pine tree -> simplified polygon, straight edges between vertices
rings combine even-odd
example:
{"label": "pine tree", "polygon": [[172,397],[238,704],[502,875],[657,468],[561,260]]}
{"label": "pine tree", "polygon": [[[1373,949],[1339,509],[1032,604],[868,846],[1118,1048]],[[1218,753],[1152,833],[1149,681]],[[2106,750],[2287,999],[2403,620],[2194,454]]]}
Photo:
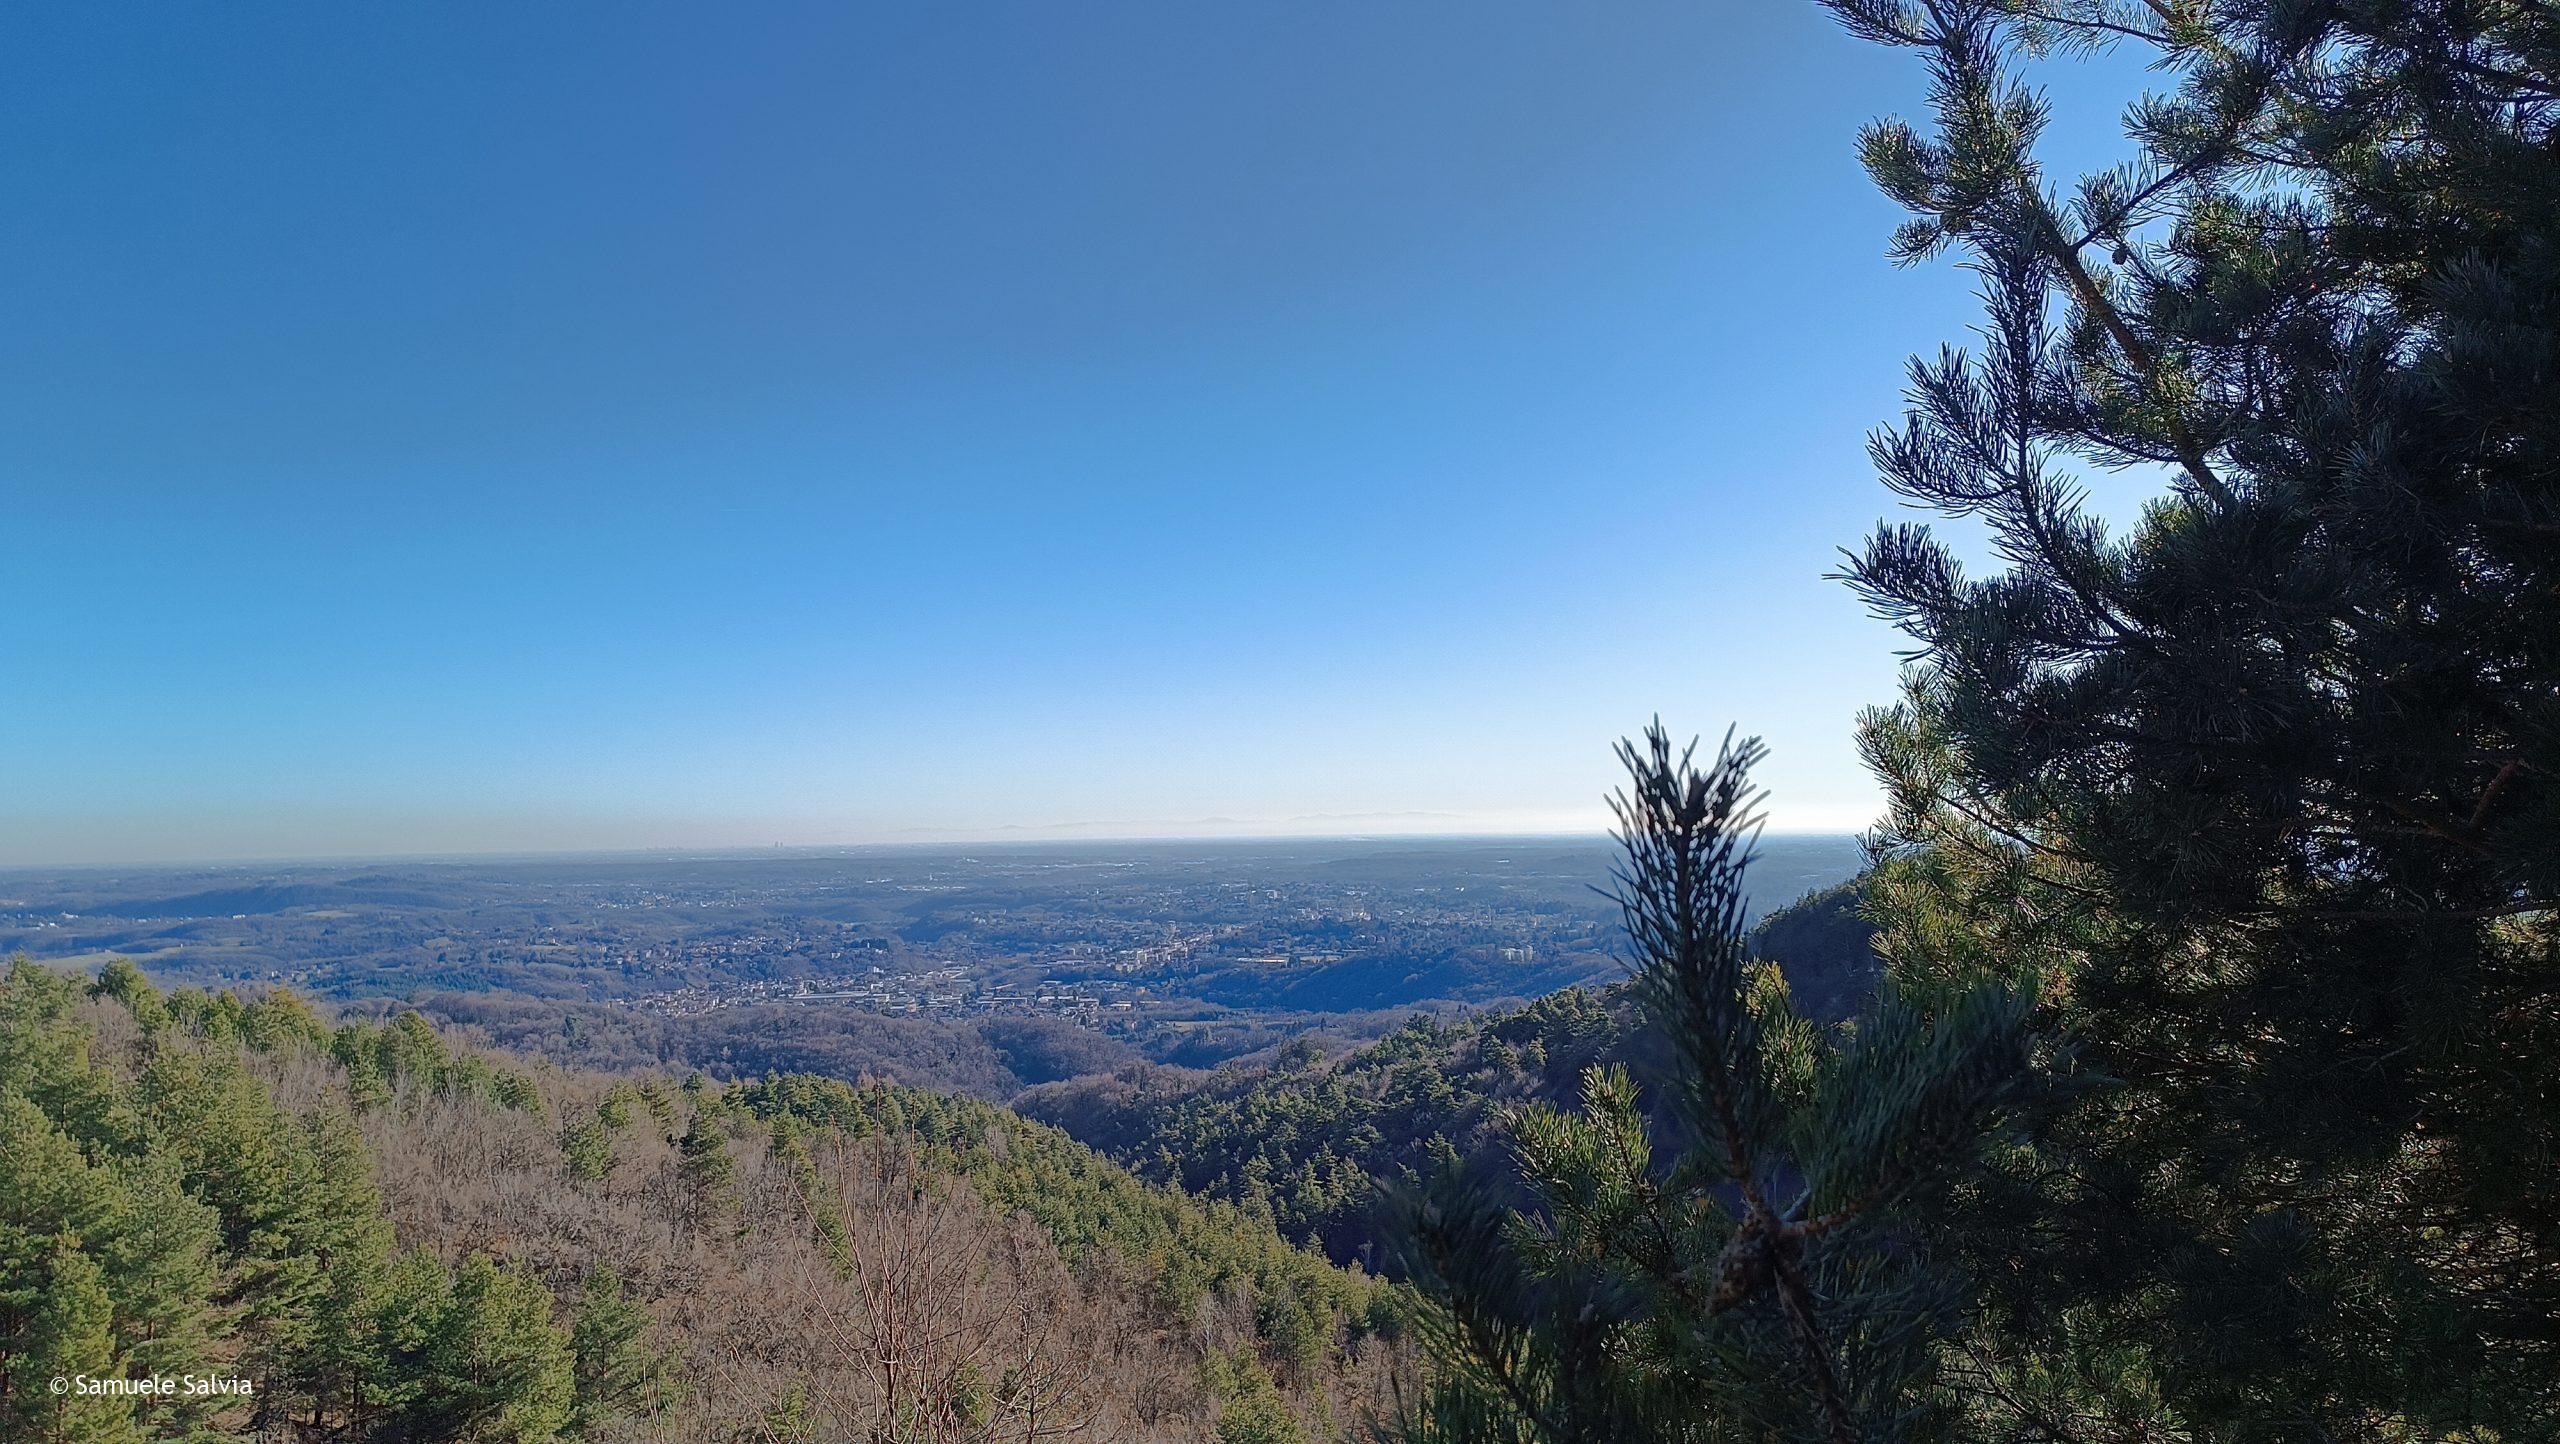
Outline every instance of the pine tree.
{"label": "pine tree", "polygon": [[560,1139],[563,1161],[572,1177],[591,1182],[603,1180],[611,1170],[614,1154],[611,1135],[600,1119],[591,1119],[563,1130]]}
{"label": "pine tree", "polygon": [[34,1103],[11,1090],[0,1089],[0,1416],[31,1432],[39,1419],[55,1417],[50,1381],[63,1371],[55,1357],[69,1348],[78,1367],[102,1366],[109,1346],[89,1339],[81,1328],[64,1337],[67,1320],[55,1311],[54,1294],[63,1275],[65,1249],[77,1252],[79,1240],[110,1231],[120,1203],[106,1174],[88,1164],[77,1145]]}
{"label": "pine tree", "polygon": [[439,1377],[432,1393],[432,1407],[440,1415],[461,1421],[460,1434],[498,1444],[535,1444],[554,1438],[571,1420],[575,1385],[570,1348],[553,1321],[554,1297],[536,1276],[475,1255],[455,1271],[450,1309],[441,1324],[434,1347]]}
{"label": "pine tree", "polygon": [[423,1016],[413,1011],[401,1013],[375,1035],[379,1072],[396,1087],[405,1084],[427,1091],[457,1091],[449,1075],[457,1064],[449,1049]]}
{"label": "pine tree", "polygon": [[646,1341],[652,1318],[645,1307],[627,1296],[620,1274],[607,1265],[590,1270],[583,1287],[570,1338],[575,1396],[569,1433],[580,1438],[594,1436],[614,1420],[657,1407],[669,1380],[669,1360]]}
{"label": "pine tree", "polygon": [[307,1001],[287,987],[274,987],[244,1008],[240,1027],[244,1042],[263,1052],[281,1052],[294,1049],[326,1050],[331,1034]]}
{"label": "pine tree", "polygon": [[317,1277],[316,1262],[295,1247],[290,1222],[294,1203],[298,1131],[256,1079],[242,1070],[236,1051],[171,1049],[159,1053],[146,1068],[135,1092],[155,1150],[178,1161],[189,1193],[214,1209],[220,1221],[223,1251],[238,1262],[235,1285],[248,1304],[246,1320],[263,1333],[271,1326],[291,1334],[307,1319]]}
{"label": "pine tree", "polygon": [[1211,1354],[1203,1363],[1204,1380],[1218,1405],[1216,1436],[1218,1444],[1306,1444],[1307,1434],[1301,1422],[1290,1412],[1269,1371],[1250,1351]]}
{"label": "pine tree", "polygon": [[809,1444],[819,1436],[816,1410],[806,1381],[795,1380],[763,1414],[759,1421],[761,1437],[779,1444]]}
{"label": "pine tree", "polygon": [[[233,1311],[213,1303],[224,1291],[218,1215],[186,1193],[177,1161],[160,1153],[113,1162],[118,1202],[114,1223],[95,1249],[111,1288],[115,1334],[135,1375],[199,1375],[214,1371],[216,1342],[230,1331]],[[204,1425],[216,1411],[213,1400],[182,1394],[145,1401],[139,1411],[157,1432],[178,1433]]]}
{"label": "pine tree", "polygon": [[136,964],[127,958],[115,957],[105,964],[89,990],[90,996],[108,998],[122,1004],[148,1033],[167,1023],[168,1015],[165,1001]]}
{"label": "pine tree", "polygon": [[1414,1441],[1808,1440],[1831,1444],[1903,1434],[1919,1422],[1908,1403],[1955,1324],[1955,1284],[1898,1217],[1964,1173],[1988,1124],[2027,1098],[2022,1000],[1997,982],[1886,989],[1852,1035],[1828,1038],[1793,1012],[1777,971],[1748,957],[1743,882],[1758,821],[1748,771],[1762,753],[1756,740],[1728,746],[1703,770],[1658,727],[1620,752],[1632,779],[1618,803],[1624,861],[1617,878],[1642,1008],[1671,1046],[1660,1078],[1678,1125],[1659,1139],[1624,1068],[1592,1069],[1578,1114],[1532,1105],[1508,1116],[1518,1166],[1536,1206],[1520,1214],[1468,1178],[1444,1143],[1438,1179],[1411,1207],[1410,1268],[1434,1303],[1421,1322],[1442,1373],[1401,1426]]}
{"label": "pine tree", "polygon": [[734,1207],[735,1164],[728,1151],[726,1134],[715,1114],[698,1106],[684,1134],[676,1139],[679,1176],[685,1188],[692,1222],[699,1228],[730,1213]]}
{"label": "pine tree", "polygon": [[[1920,646],[1902,705],[1867,718],[1863,739],[1892,800],[1874,903],[1898,978],[1990,976],[2040,984],[2040,1027],[2112,1082],[2048,1117],[1953,1209],[1917,1224],[1978,1282],[1974,1328],[1941,1384],[1983,1437],[2271,1439],[2549,1438],[2560,1407],[2560,1222],[2550,1181],[2560,1143],[2560,357],[2560,8],[2517,0],[2197,0],[1829,0],[1853,32],[1926,60],[1936,125],[1877,124],[1862,143],[1877,184],[1914,214],[1893,243],[1905,261],[1959,249],[1984,285],[1984,346],[1913,366],[1911,417],[1872,448],[1888,484],[1926,508],[1987,524],[2001,569],[1977,579],[1923,526],[1885,526],[1850,563],[1849,580]],[[2130,161],[2065,186],[2038,168],[2046,104],[2025,78],[2037,56],[2136,46],[2173,88],[2129,109]],[[2095,468],[2156,480],[2160,494],[2121,536],[2088,514],[2081,479]]]}
{"label": "pine tree", "polygon": [[369,1331],[388,1278],[394,1247],[363,1136],[350,1117],[332,1108],[304,1124],[291,1185],[291,1205],[282,1225],[294,1257],[309,1260],[310,1293],[294,1324],[282,1374],[270,1387],[271,1395],[288,1390],[303,1395],[323,1417],[337,1411],[362,1412],[378,1352]]}
{"label": "pine tree", "polygon": [[531,1076],[515,1070],[496,1070],[490,1083],[487,1094],[493,1102],[508,1110],[542,1116],[548,1113],[548,1104]]}
{"label": "pine tree", "polygon": [[201,1037],[210,1042],[228,1043],[243,1040],[248,1009],[233,991],[226,989],[207,997],[200,996],[202,1002],[195,1015],[195,1025]]}
{"label": "pine tree", "polygon": [[76,1239],[66,1236],[55,1240],[42,1286],[37,1292],[23,1333],[7,1360],[8,1394],[0,1418],[11,1421],[9,1437],[35,1444],[136,1444],[142,1438],[134,1421],[134,1400],[123,1395],[84,1391],[83,1382],[125,1379],[129,1372],[114,1348],[113,1307],[102,1269],[82,1251]]}
{"label": "pine tree", "polygon": [[427,1395],[436,1380],[435,1351],[452,1303],[452,1277],[433,1254],[407,1249],[387,1264],[370,1307],[356,1324],[362,1348],[360,1386],[347,1411],[352,1419],[368,1424],[423,1419]]}
{"label": "pine tree", "polygon": [[0,979],[0,1090],[19,1093],[81,1141],[102,1144],[117,1142],[129,1126],[129,1118],[117,1108],[112,1088],[91,1061],[89,1033],[71,1019],[81,992],[74,982],[21,956],[13,960],[5,979]]}
{"label": "pine tree", "polygon": [[[0,985],[0,1054],[36,1066],[46,1077],[19,1076],[47,1099],[54,1113],[13,1088],[0,1085],[0,1370],[9,1374],[0,1396],[43,1408],[51,1426],[113,1438],[140,1423],[159,1433],[196,1428],[215,1412],[199,1400],[149,1395],[113,1400],[52,1396],[46,1359],[87,1358],[94,1373],[181,1374],[202,1368],[229,1318],[210,1301],[220,1290],[218,1219],[184,1191],[179,1166],[168,1157],[128,1152],[140,1146],[139,1125],[112,1078],[89,1062],[86,1025],[72,1017],[70,980],[40,976],[30,969]],[[110,978],[105,995],[148,1007],[148,984],[119,973]],[[94,1337],[92,1304],[103,1309],[104,1343]]]}
{"label": "pine tree", "polygon": [[411,1252],[391,1269],[376,1316],[382,1358],[376,1370],[383,1428],[394,1439],[465,1439],[480,1444],[546,1444],[569,1428],[576,1386],[570,1346],[553,1321],[554,1299],[537,1277],[477,1254],[449,1273],[431,1256]]}
{"label": "pine tree", "polygon": [[630,1084],[617,1082],[608,1089],[598,1106],[596,1118],[606,1129],[617,1132],[631,1125],[633,1104],[639,1101],[641,1095]]}
{"label": "pine tree", "polygon": [[674,1129],[676,1115],[673,1102],[660,1079],[653,1076],[642,1080],[635,1093],[656,1126],[662,1131]]}

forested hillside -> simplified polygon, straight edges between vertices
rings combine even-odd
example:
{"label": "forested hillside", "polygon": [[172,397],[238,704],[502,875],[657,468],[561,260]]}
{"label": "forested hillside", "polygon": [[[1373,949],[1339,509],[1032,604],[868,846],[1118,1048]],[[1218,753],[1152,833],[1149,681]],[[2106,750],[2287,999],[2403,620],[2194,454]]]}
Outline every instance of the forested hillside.
{"label": "forested hillside", "polygon": [[[696,1076],[579,1074],[453,1045],[415,1014],[332,1025],[292,994],[159,993],[127,963],[89,983],[19,960],[0,984],[0,1438],[70,1444],[172,1439],[425,1440],[1209,1439],[1273,1441],[1341,1436],[1373,1408],[1392,1362],[1382,1287],[1288,1246],[1246,1213],[1144,1184],[1065,1137],[989,1105],[886,1086],[782,1075],[727,1088]],[[168,1394],[105,1394],[83,1380],[171,1379]]]}
{"label": "forested hillside", "polygon": [[342,1005],[357,1015],[413,1010],[507,1051],[572,1069],[700,1071],[729,1080],[773,1071],[884,1079],[913,1087],[1002,1101],[1027,1086],[1119,1069],[1144,1060],[1185,1067],[1209,1066],[1271,1052],[1313,1028],[1335,1037],[1369,1038],[1385,1033],[1411,1014],[1407,1011],[1265,1015],[1237,1013],[1146,1035],[1147,1053],[1118,1035],[1054,1016],[995,1016],[956,1022],[805,1004],[741,1005],[698,1016],[660,1018],[617,1004],[545,1000],[512,993],[429,992],[399,1004],[367,1001]]}
{"label": "forested hillside", "polygon": [[[1897,263],[1956,258],[1980,325],[1909,365],[1905,414],[1869,438],[1874,469],[1916,515],[1882,524],[1839,564],[1848,589],[1906,642],[1898,694],[1856,720],[1882,803],[1848,887],[1836,837],[1772,866],[1756,736],[1702,746],[1658,722],[1620,745],[1615,840],[915,853],[547,862],[205,880],[169,891],[86,869],[0,898],[0,922],[50,952],[0,976],[0,1444],[1032,1444],[1036,1440],[1451,1444],[2560,1444],[2560,7],[2547,0],[1821,0],[1852,38],[1908,56],[1924,119],[1876,119],[1857,154],[1904,221],[1884,244]],[[1582,657],[1643,656],[1682,622],[1744,632],[1767,620],[1765,596],[1694,605],[1639,590],[1779,517],[1737,491],[1692,514],[1572,476],[1627,556],[1628,615],[1663,628]],[[1722,271],[1781,300],[1731,330],[1765,352],[1814,335],[1773,269]],[[1362,1042],[1272,1034],[1353,1007],[1423,1014]],[[1083,512],[1153,544],[1158,489]],[[2092,124],[2081,85],[2140,76],[2115,128]],[[1251,730],[1136,759],[1222,765]],[[1506,754],[1466,734],[1424,776]],[[1793,80],[1697,74],[1762,103]],[[164,993],[121,949],[196,971]],[[1787,679],[1716,676],[1726,697]]]}
{"label": "forested hillside", "polygon": [[[1591,1067],[1656,1063],[1665,1045],[1622,987],[1562,991],[1520,1008],[1444,1023],[1420,1016],[1377,1043],[1329,1060],[1310,1045],[1292,1049],[1270,1067],[1230,1067],[1209,1075],[1145,1067],[1028,1090],[1014,1101],[1016,1111],[1056,1126],[1151,1178],[1243,1205],[1291,1238],[1316,1244],[1338,1260],[1377,1264],[1382,1242],[1375,1183],[1414,1174],[1436,1149],[1474,1161],[1489,1185],[1504,1182],[1504,1123],[1512,1111],[1533,1101],[1572,1106]],[[1861,1004],[1877,973],[1871,926],[1858,914],[1859,887],[1853,882],[1812,894],[1762,920],[1751,936],[1754,956],[1776,964],[1798,1009],[1817,1020],[1836,1021]]]}

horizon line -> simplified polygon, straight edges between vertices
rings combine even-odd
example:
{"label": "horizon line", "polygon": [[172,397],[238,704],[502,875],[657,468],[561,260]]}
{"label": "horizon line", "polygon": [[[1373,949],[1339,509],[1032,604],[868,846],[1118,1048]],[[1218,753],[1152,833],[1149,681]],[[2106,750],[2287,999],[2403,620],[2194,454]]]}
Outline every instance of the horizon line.
{"label": "horizon line", "polygon": [[[0,874],[132,870],[166,871],[304,867],[313,868],[408,863],[442,864],[659,858],[737,860],[774,854],[825,855],[863,852],[940,851],[978,847],[1032,849],[1089,846],[1183,844],[1543,842],[1612,842],[1615,836],[1607,830],[1462,830],[1442,832],[1155,833],[1101,836],[1010,837],[982,836],[830,843],[742,843],[432,852],[279,854],[225,858],[172,858],[74,862],[0,862]],[[1766,828],[1758,835],[1768,839],[1860,839],[1865,830]]]}

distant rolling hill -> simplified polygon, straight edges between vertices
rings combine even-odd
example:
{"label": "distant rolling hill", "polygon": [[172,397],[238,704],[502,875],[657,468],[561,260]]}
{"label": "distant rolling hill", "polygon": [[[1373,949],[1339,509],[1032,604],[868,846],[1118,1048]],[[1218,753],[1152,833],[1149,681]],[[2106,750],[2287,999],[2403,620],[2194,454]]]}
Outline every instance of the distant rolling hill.
{"label": "distant rolling hill", "polygon": [[319,881],[249,884],[168,897],[109,900],[89,905],[91,915],[140,920],[249,916],[280,913],[295,909],[325,909],[362,907],[437,908],[452,905],[453,898],[390,879],[335,882]]}

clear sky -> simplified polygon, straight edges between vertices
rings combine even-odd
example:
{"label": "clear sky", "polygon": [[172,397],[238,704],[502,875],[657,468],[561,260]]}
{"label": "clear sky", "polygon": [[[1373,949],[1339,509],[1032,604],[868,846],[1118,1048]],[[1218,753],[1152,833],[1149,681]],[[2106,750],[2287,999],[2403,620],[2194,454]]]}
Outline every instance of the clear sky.
{"label": "clear sky", "polygon": [[1850,742],[1855,709],[1891,696],[1896,639],[1823,574],[1891,504],[1862,458],[1864,432],[1897,412],[1904,355],[1959,336],[1973,316],[1960,270],[1892,271],[1882,249],[1896,214],[1856,169],[1855,127],[1920,103],[1917,65],[1841,37],[1812,3],[612,4],[19,5],[0,15],[0,678],[0,863],[863,841],[1095,832],[1543,830],[1599,826],[1613,740],[1658,713],[1679,730],[1763,732],[1778,827],[1846,831],[1875,806]]}

